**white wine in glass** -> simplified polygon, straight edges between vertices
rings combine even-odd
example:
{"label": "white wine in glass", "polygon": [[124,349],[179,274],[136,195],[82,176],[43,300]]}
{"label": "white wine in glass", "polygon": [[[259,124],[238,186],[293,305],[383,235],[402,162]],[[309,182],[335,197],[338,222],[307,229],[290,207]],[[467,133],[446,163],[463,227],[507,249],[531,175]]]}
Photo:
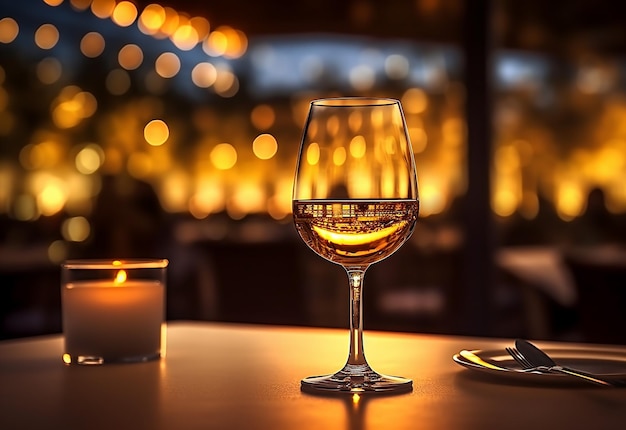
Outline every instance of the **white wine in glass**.
{"label": "white wine in glass", "polygon": [[396,99],[356,97],[317,99],[311,102],[299,152],[293,191],[293,213],[296,229],[306,244],[320,256],[343,267],[347,272],[350,291],[350,335],[349,356],[343,368],[334,374],[308,377],[302,380],[302,389],[306,391],[345,392],[382,392],[409,391],[413,388],[411,379],[377,373],[368,364],[364,354],[362,319],[362,298],[364,273],[369,266],[393,254],[412,234],[418,217],[419,207],[418,189],[414,158],[400,102]]}

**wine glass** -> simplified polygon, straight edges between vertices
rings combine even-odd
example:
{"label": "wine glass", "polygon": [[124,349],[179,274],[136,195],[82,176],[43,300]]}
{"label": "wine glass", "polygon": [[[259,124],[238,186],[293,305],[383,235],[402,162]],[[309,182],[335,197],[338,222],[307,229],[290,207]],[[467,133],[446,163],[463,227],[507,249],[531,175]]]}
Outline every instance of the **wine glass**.
{"label": "wine glass", "polygon": [[296,229],[306,244],[321,257],[344,267],[348,276],[350,292],[350,334],[349,355],[345,366],[335,374],[307,377],[300,382],[304,391],[350,392],[380,392],[409,391],[413,388],[411,379],[380,374],[370,367],[364,355],[362,321],[362,290],[365,271],[372,264],[384,259],[400,248],[413,232],[419,211],[418,188],[413,154],[400,101],[388,98],[345,97],[314,100],[310,105],[298,157],[293,192],[293,214]]}

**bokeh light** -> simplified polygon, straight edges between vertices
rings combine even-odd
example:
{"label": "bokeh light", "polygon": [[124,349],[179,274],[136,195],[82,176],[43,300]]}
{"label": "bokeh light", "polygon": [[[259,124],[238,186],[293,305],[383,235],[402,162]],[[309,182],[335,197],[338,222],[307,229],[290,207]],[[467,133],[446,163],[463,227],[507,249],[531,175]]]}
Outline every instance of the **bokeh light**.
{"label": "bokeh light", "polygon": [[144,128],[144,137],[147,143],[153,146],[159,146],[164,144],[168,139],[170,134],[168,125],[164,121],[159,119],[156,119],[149,122]]}
{"label": "bokeh light", "polygon": [[19,32],[19,27],[17,23],[13,18],[9,17],[4,18],[0,19],[0,42],[5,43],[10,43],[14,41],[17,36]]}
{"label": "bokeh light", "polygon": [[121,48],[118,54],[118,61],[121,67],[127,70],[135,70],[140,66],[143,61],[143,52],[139,46],[135,44],[128,44]]}
{"label": "bokeh light", "polygon": [[270,134],[261,134],[254,139],[253,144],[253,152],[257,158],[263,160],[267,160],[272,158],[276,153],[278,149],[278,144],[275,137]]}
{"label": "bokeh light", "polygon": [[86,240],[89,236],[91,231],[91,227],[89,221],[85,217],[81,216],[75,216],[77,217],[72,217],[65,220],[62,225],[61,230],[63,237],[66,241],[75,242],[82,242]]}
{"label": "bokeh light", "polygon": [[213,64],[205,62],[202,62],[193,67],[191,76],[193,83],[197,86],[201,88],[207,88],[211,86],[216,82],[217,78],[217,70]]}
{"label": "bokeh light", "polygon": [[155,63],[155,69],[158,74],[159,75],[164,78],[171,78],[177,75],[180,70],[181,64],[180,60],[176,54],[169,52],[165,52],[160,55],[157,59]]}
{"label": "bokeh light", "polygon": [[196,30],[193,26],[189,24],[185,24],[178,27],[174,33],[171,37],[171,39],[175,46],[179,49],[186,51],[193,49],[199,42],[198,34]]}
{"label": "bokeh light", "polygon": [[164,23],[166,18],[166,14],[165,10],[161,5],[153,3],[146,6],[139,17],[138,24],[140,30],[145,34],[156,34]]}
{"label": "bokeh light", "polygon": [[43,24],[36,30],[35,35],[35,43],[39,48],[44,49],[50,49],[54,47],[57,43],[59,39],[59,31],[54,25],[50,24]]}
{"label": "bokeh light", "polygon": [[132,2],[128,1],[122,1],[116,4],[111,17],[114,22],[121,27],[127,27],[133,24],[137,16],[138,12],[136,6]]}
{"label": "bokeh light", "polygon": [[98,57],[104,51],[105,45],[105,41],[103,37],[100,33],[96,32],[89,32],[82,37],[80,44],[80,49],[83,54],[87,57],[92,58]]}
{"label": "bokeh light", "polygon": [[76,168],[80,173],[87,174],[92,174],[98,170],[104,161],[104,152],[98,145],[90,144],[81,149],[75,157],[75,164]]}
{"label": "bokeh light", "polygon": [[223,143],[216,145],[210,153],[210,159],[212,163],[217,169],[222,170],[226,170],[230,169],[236,165],[237,159],[237,151],[231,144],[227,143]]}
{"label": "bokeh light", "polygon": [[99,18],[104,19],[111,17],[115,8],[116,3],[115,0],[93,0],[90,5],[92,13]]}

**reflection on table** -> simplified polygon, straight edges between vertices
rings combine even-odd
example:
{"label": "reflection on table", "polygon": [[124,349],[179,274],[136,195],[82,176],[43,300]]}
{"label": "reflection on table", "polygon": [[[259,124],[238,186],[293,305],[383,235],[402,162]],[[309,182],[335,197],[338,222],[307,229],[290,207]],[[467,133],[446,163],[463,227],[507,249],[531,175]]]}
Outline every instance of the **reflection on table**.
{"label": "reflection on table", "polygon": [[[452,361],[452,356],[462,349],[502,350],[513,343],[511,339],[487,339],[453,336],[365,332],[369,362],[382,372],[405,375],[415,380],[412,393],[393,396],[314,396],[301,392],[299,379],[310,374],[333,371],[347,355],[345,330],[181,322],[169,323],[167,355],[163,360],[136,364],[95,366],[65,366],[61,361],[62,337],[58,335],[0,342],[0,429],[80,428],[221,429],[348,429],[352,430],[433,428],[441,430],[464,428],[476,429],[583,428],[618,429],[626,422],[626,397],[622,389],[609,389],[588,385],[519,383],[463,368]],[[587,345],[568,343],[537,343],[550,348],[589,349]],[[625,347],[602,347],[625,354]]]}

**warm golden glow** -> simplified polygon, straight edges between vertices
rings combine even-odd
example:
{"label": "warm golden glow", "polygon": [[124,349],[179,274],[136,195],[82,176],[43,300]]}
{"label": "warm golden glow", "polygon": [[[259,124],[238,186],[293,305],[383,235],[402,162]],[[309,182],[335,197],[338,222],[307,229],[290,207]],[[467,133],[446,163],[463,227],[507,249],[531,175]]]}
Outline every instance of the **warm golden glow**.
{"label": "warm golden glow", "polygon": [[128,1],[122,1],[116,5],[111,16],[112,20],[116,24],[121,27],[127,27],[133,24],[133,23],[137,17],[138,12],[136,6],[132,2]]}
{"label": "warm golden glow", "polygon": [[226,51],[228,42],[226,35],[221,31],[215,31],[211,32],[203,44],[203,50],[209,55],[215,57],[223,55]]}
{"label": "warm golden glow", "polygon": [[38,28],[35,33],[35,43],[39,48],[44,49],[50,49],[54,47],[57,43],[59,39],[59,33],[57,29],[54,25],[50,24],[44,24]]}
{"label": "warm golden glow", "polygon": [[484,360],[470,351],[466,350],[462,350],[460,353],[461,356],[466,359],[473,363],[477,364],[481,366],[495,370],[501,370],[501,368],[492,364],[491,363]]}
{"label": "warm golden glow", "polygon": [[347,158],[347,154],[346,151],[344,147],[337,147],[333,152],[333,164],[337,166],[342,166],[345,162]]}
{"label": "warm golden glow", "polygon": [[236,164],[237,160],[237,152],[235,148],[231,145],[227,143],[222,143],[217,145],[216,145],[210,153],[210,159],[212,163],[217,169],[222,170],[227,170],[231,168]]}
{"label": "warm golden glow", "polygon": [[447,194],[442,183],[443,178],[426,170],[422,170],[420,173],[420,177],[421,181],[419,190],[420,194],[420,216],[425,217],[441,213],[445,210],[447,202]]}
{"label": "warm golden glow", "polygon": [[418,154],[422,152],[426,149],[428,141],[426,132],[420,127],[409,127],[409,135],[414,153]]}
{"label": "warm golden glow", "polygon": [[492,208],[497,215],[504,217],[510,216],[515,212],[517,208],[518,200],[516,195],[511,189],[504,187],[500,187],[500,189],[494,193],[493,197]]}
{"label": "warm golden glow", "polygon": [[97,102],[94,96],[90,93],[82,91],[77,86],[68,86],[63,89],[55,101],[52,111],[52,118],[56,126],[63,129],[71,128],[79,124],[85,118],[91,117],[95,112],[97,108]]}
{"label": "warm golden glow", "polygon": [[319,162],[320,156],[320,148],[318,143],[314,142],[308,146],[306,155],[307,163],[310,165],[315,165]]}
{"label": "warm golden glow", "polygon": [[171,37],[171,39],[175,46],[180,49],[186,51],[193,49],[199,42],[198,34],[196,30],[193,26],[189,24],[185,24],[178,27],[174,33]]}
{"label": "warm golden glow", "polygon": [[221,96],[226,98],[234,96],[237,92],[239,88],[239,84],[238,79],[232,71],[228,70],[218,70],[218,74],[214,86],[215,92]]}
{"label": "warm golden glow", "polygon": [[170,134],[169,132],[169,128],[166,123],[162,120],[155,119],[149,122],[144,128],[144,138],[150,145],[155,146],[159,146],[165,143],[168,139]]}
{"label": "warm golden glow", "polygon": [[55,214],[62,210],[67,200],[67,195],[62,184],[58,179],[46,185],[37,197],[37,205],[42,215],[50,216]]}
{"label": "warm golden glow", "polygon": [[259,159],[263,160],[267,160],[272,158],[276,154],[278,147],[275,137],[270,134],[261,134],[254,139],[253,144],[253,152]]}
{"label": "warm golden glow", "polygon": [[116,4],[115,0],[93,0],[90,7],[93,14],[99,18],[103,19],[110,18],[114,10]]}
{"label": "warm golden glow", "polygon": [[326,123],[326,130],[329,135],[334,137],[338,134],[340,127],[340,123],[339,119],[336,115],[332,115],[334,116],[329,117],[327,122]]}
{"label": "warm golden glow", "polygon": [[200,16],[196,16],[189,19],[189,23],[196,31],[199,40],[204,40],[208,36],[210,29],[210,24],[208,20],[204,17]]}
{"label": "warm golden glow", "polygon": [[64,0],[43,0],[44,2],[50,6],[56,7],[63,3]]}
{"label": "warm golden glow", "polygon": [[428,99],[425,93],[422,89],[416,88],[411,88],[406,90],[401,98],[401,102],[405,113],[410,114],[419,114],[425,111],[428,105]]}
{"label": "warm golden glow", "polygon": [[217,70],[213,64],[204,62],[198,64],[192,69],[192,73],[191,75],[193,83],[197,86],[201,88],[207,88],[211,86],[216,82],[217,76]]}
{"label": "warm golden glow", "polygon": [[259,130],[266,130],[270,128],[274,124],[275,120],[275,114],[274,109],[270,106],[266,104],[262,104],[255,107],[252,111],[250,117],[252,124]]}
{"label": "warm golden glow", "polygon": [[405,226],[402,224],[398,224],[372,232],[366,233],[359,232],[355,233],[339,233],[321,228],[321,227],[313,225],[312,228],[319,236],[319,237],[336,245],[355,246],[377,242],[394,235],[398,231]]}
{"label": "warm golden glow", "polygon": [[247,50],[248,44],[247,36],[241,31],[232,29],[228,29],[225,33],[227,40],[227,48],[224,54],[225,58],[234,59],[239,58],[244,55]]}
{"label": "warm golden glow", "polygon": [[355,158],[359,159],[364,157],[366,152],[366,142],[364,137],[360,135],[354,137],[351,141],[349,145],[349,151],[351,156]]}
{"label": "warm golden glow", "polygon": [[227,203],[228,205],[227,209],[231,212],[242,214],[253,213],[260,213],[265,211],[266,194],[262,188],[258,183],[239,183]]}
{"label": "warm golden glow", "polygon": [[91,174],[97,171],[103,163],[104,154],[101,148],[94,144],[86,146],[77,153],[75,160],[75,164],[78,171],[84,174]]}
{"label": "warm golden glow", "polygon": [[70,354],[64,353],[62,357],[64,363],[69,365],[72,362]]}
{"label": "warm golden glow", "polygon": [[212,213],[221,211],[224,209],[226,197],[221,184],[218,180],[205,179],[198,182],[196,194],[192,196],[189,202],[189,211],[196,219],[201,219]]}
{"label": "warm golden glow", "polygon": [[166,18],[166,14],[165,10],[161,5],[157,4],[150,4],[146,6],[139,17],[138,25],[141,31],[145,34],[154,34],[158,32],[161,27],[165,22]]}
{"label": "warm golden glow", "polygon": [[140,47],[134,44],[128,44],[121,48],[118,54],[118,61],[121,67],[127,70],[135,70],[140,66],[143,61],[143,52]]}
{"label": "warm golden glow", "polygon": [[0,42],[5,43],[10,43],[15,40],[19,32],[19,27],[17,23],[14,19],[9,17],[4,17],[6,18],[0,19]]}
{"label": "warm golden glow", "polygon": [[81,242],[85,240],[89,237],[90,231],[90,226],[89,222],[86,218],[81,216],[72,217],[65,220],[62,225],[61,231],[64,239],[71,242]]}
{"label": "warm golden glow", "polygon": [[181,64],[180,60],[176,54],[169,52],[165,52],[158,57],[155,63],[155,70],[161,77],[166,78],[171,78],[175,76],[180,70]]}
{"label": "warm golden glow", "polygon": [[130,175],[138,179],[148,179],[150,175],[154,173],[154,162],[152,157],[147,154],[143,152],[133,152],[129,157],[127,164],[127,170]]}
{"label": "warm golden glow", "polygon": [[120,285],[126,282],[127,278],[127,274],[125,270],[118,270],[115,276],[114,280],[114,284],[116,285]]}
{"label": "warm golden glow", "polygon": [[170,7],[164,7],[165,19],[159,30],[162,34],[168,37],[174,34],[179,25],[180,19],[178,12],[174,9]]}
{"label": "warm golden glow", "polygon": [[89,32],[81,39],[80,46],[81,51],[85,56],[90,58],[94,58],[102,54],[104,50],[105,46],[105,41],[103,36],[96,32]]}
{"label": "warm golden glow", "polygon": [[558,185],[556,199],[555,203],[558,215],[564,220],[569,221],[580,215],[583,211],[585,207],[585,195],[580,184],[570,181],[564,180]]}
{"label": "warm golden glow", "polygon": [[162,196],[161,202],[164,210],[173,213],[182,212],[188,210],[188,206],[190,195],[190,182],[188,174],[180,169],[176,169],[167,173],[167,174],[162,182],[161,188]]}
{"label": "warm golden glow", "polygon": [[355,110],[350,113],[350,114],[348,118],[348,125],[350,129],[352,132],[356,132],[362,127],[363,117],[360,111],[356,110]]}

